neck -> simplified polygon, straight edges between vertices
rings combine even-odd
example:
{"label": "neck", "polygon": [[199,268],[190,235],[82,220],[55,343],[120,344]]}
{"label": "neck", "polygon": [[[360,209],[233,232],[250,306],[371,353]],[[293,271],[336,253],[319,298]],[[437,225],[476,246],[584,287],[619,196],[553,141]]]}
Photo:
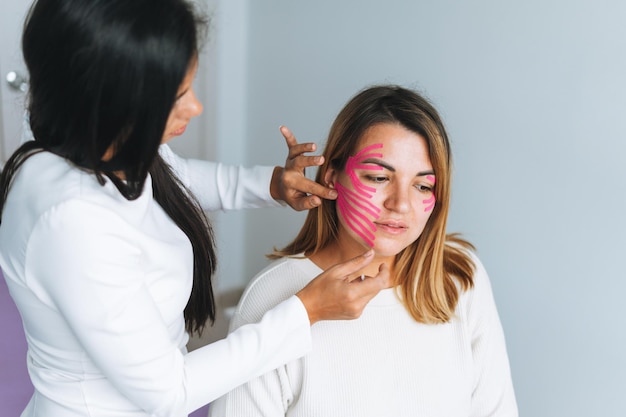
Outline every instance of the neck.
{"label": "neck", "polygon": [[[323,249],[309,257],[310,260],[322,269],[325,270],[335,265],[349,260],[364,253],[369,248],[359,243],[352,240],[347,241],[340,238],[335,241]],[[395,256],[383,256],[375,254],[374,258],[370,264],[353,274],[355,277],[363,274],[367,276],[377,276],[381,264],[386,263],[391,273],[392,283],[396,280],[393,274],[395,261]]]}
{"label": "neck", "polygon": [[[114,156],[115,152],[115,150],[114,145],[111,145],[104,154],[101,159],[103,161],[108,161]],[[119,179],[123,181],[125,181],[126,180],[125,175],[123,171],[117,171],[112,173]]]}

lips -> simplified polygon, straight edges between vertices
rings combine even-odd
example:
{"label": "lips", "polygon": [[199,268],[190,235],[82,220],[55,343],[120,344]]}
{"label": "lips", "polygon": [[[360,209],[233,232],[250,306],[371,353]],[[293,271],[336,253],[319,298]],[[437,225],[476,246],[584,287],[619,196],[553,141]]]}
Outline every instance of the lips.
{"label": "lips", "polygon": [[408,230],[408,226],[404,222],[395,220],[379,220],[375,222],[377,230],[382,230],[388,233],[395,234],[403,233]]}
{"label": "lips", "polygon": [[172,132],[171,131],[171,135],[177,136],[181,135],[185,132],[186,128],[186,125],[185,125],[176,130]]}

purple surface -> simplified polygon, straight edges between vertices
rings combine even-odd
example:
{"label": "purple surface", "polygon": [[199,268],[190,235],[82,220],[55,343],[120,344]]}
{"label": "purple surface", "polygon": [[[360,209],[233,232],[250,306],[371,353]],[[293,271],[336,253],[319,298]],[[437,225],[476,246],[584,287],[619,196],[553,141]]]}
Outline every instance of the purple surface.
{"label": "purple surface", "polygon": [[[19,416],[33,393],[33,388],[28,375],[26,365],[26,358],[27,346],[19,313],[10,295],[4,278],[0,271],[0,417],[15,417]],[[190,414],[190,417],[208,417],[208,405]]]}
{"label": "purple surface", "polygon": [[191,417],[207,417],[208,415],[208,405],[197,410],[188,416]]}
{"label": "purple surface", "polygon": [[20,315],[8,291],[4,277],[0,274],[0,416],[7,417],[19,416],[34,391],[27,372],[26,361],[27,348]]}

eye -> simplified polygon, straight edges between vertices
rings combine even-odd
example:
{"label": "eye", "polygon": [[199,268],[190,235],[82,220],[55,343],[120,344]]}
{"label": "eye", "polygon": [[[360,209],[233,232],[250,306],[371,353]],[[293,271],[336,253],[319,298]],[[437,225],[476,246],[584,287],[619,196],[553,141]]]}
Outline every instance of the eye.
{"label": "eye", "polygon": [[175,100],[177,102],[186,94],[188,90],[183,91],[182,93],[178,94]]}
{"label": "eye", "polygon": [[379,183],[383,183],[389,180],[388,179],[388,178],[384,176],[366,175],[365,174],[365,179],[370,182]]}
{"label": "eye", "polygon": [[431,192],[433,191],[433,187],[423,184],[417,184],[416,187],[419,191],[424,192]]}

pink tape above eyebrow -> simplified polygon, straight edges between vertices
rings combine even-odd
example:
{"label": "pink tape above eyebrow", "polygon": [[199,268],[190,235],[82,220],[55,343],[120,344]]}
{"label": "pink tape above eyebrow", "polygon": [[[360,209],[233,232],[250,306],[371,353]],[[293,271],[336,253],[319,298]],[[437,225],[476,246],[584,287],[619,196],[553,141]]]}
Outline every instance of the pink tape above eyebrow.
{"label": "pink tape above eyebrow", "polygon": [[359,180],[354,171],[358,169],[381,170],[384,169],[380,166],[372,164],[360,164],[365,159],[375,157],[382,158],[382,153],[368,153],[370,150],[382,148],[383,144],[374,144],[363,149],[355,155],[348,158],[345,170],[349,176],[355,189],[360,193],[367,197],[371,198],[370,192],[371,193],[375,192],[375,188],[366,186]]}
{"label": "pink tape above eyebrow", "polygon": [[[378,143],[380,144],[374,144],[364,148],[355,155],[349,158],[354,158],[360,160],[362,160],[368,157],[368,155],[362,155],[365,153],[373,149],[379,149],[383,148],[383,143]],[[382,153],[373,154],[378,156],[376,157],[382,157]]]}

